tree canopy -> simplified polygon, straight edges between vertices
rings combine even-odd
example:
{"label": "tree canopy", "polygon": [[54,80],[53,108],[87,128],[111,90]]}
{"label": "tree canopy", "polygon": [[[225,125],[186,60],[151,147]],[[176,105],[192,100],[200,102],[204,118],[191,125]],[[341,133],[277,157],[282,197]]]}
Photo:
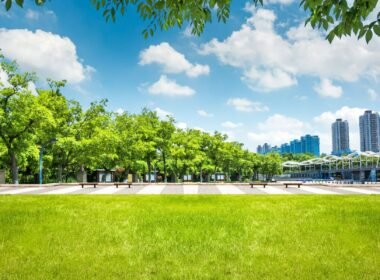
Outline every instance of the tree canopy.
{"label": "tree canopy", "polygon": [[[114,21],[120,16],[124,16],[127,12],[129,8],[134,8],[141,18],[147,22],[147,26],[142,33],[145,38],[152,36],[158,30],[167,30],[174,27],[182,28],[184,24],[190,25],[192,29],[192,34],[199,35],[203,33],[206,24],[211,23],[214,17],[219,22],[226,22],[230,15],[230,8],[232,0],[202,0],[184,1],[162,0],[90,0],[97,10],[101,11],[106,21]],[[356,0],[352,1],[344,0],[301,0],[300,5],[308,14],[305,24],[309,24],[314,28],[323,29],[328,31],[327,39],[331,42],[336,37],[349,36],[353,34],[359,39],[364,37],[368,43],[374,35],[380,36],[380,11],[374,20],[370,21],[369,16],[376,7],[378,0]],[[5,5],[6,10],[11,9],[14,3],[21,7],[23,6],[25,0],[1,0]],[[263,0],[251,0],[256,6],[265,4]],[[47,0],[33,0],[38,5],[43,5]]]}
{"label": "tree canopy", "polygon": [[224,174],[227,181],[259,179],[270,179],[273,175],[281,173],[281,158],[277,153],[264,156],[251,152],[240,143],[231,141],[223,134],[219,132],[209,133],[194,129],[180,129],[175,126],[176,122],[172,117],[160,119],[155,111],[144,109],[138,114],[131,114],[127,112],[120,114],[107,110],[107,100],[102,100],[91,103],[85,110],[77,101],[67,99],[61,92],[66,82],[48,81],[48,88],[32,90],[31,84],[37,80],[36,75],[21,71],[15,62],[9,62],[0,56],[0,68],[6,74],[0,85],[0,168],[7,170],[7,181],[15,183],[21,182],[26,183],[38,182],[39,161],[40,149],[44,147],[44,164],[45,182],[75,181],[77,171],[86,171],[90,174],[97,169],[116,170],[117,180],[125,180],[129,174],[133,174],[136,180],[143,180],[143,176],[148,175],[148,181],[152,181],[151,174],[158,174],[159,180],[177,182],[189,175],[195,180],[208,181],[218,173]]}

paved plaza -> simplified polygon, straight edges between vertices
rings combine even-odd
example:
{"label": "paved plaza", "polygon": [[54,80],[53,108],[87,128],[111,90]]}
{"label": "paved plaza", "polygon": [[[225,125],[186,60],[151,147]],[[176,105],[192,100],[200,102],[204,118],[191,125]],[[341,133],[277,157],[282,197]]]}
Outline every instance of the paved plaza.
{"label": "paved plaza", "polygon": [[358,187],[311,185],[302,185],[300,189],[294,186],[286,188],[282,185],[269,185],[264,188],[261,186],[251,188],[248,184],[170,184],[134,184],[131,188],[125,187],[121,187],[117,188],[113,185],[100,185],[96,188],[89,186],[83,188],[78,185],[67,185],[49,186],[37,187],[39,186],[28,187],[24,186],[20,187],[0,187],[0,195],[92,195],[157,195],[161,194],[194,195],[212,194],[219,195],[275,195],[315,194],[320,195],[380,195],[380,186],[362,186]]}

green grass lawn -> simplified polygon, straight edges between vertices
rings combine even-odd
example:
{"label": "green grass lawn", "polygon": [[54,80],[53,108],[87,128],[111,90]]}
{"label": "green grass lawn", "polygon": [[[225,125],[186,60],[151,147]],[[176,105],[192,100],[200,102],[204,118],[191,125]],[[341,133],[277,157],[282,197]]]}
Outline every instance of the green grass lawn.
{"label": "green grass lawn", "polygon": [[380,196],[172,196],[0,196],[0,279],[229,279],[380,279]]}

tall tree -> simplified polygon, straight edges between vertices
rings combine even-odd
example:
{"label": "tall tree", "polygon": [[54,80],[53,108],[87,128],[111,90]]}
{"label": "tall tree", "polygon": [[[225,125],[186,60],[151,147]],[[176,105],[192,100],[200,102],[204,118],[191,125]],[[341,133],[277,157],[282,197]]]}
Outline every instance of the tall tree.
{"label": "tall tree", "polygon": [[167,161],[169,154],[171,143],[173,133],[174,135],[175,129],[174,122],[174,118],[173,118],[169,116],[167,120],[161,120],[159,123],[157,130],[157,148],[159,152],[163,165],[164,182],[167,182]]}
{"label": "tall tree", "polygon": [[157,132],[159,127],[159,119],[156,113],[147,109],[143,109],[142,113],[135,116],[136,120],[135,124],[134,129],[135,148],[142,158],[146,163],[148,170],[148,177],[149,183],[151,180],[152,163],[156,159],[158,146],[157,145],[158,140],[158,136]]}
{"label": "tall tree", "polygon": [[18,184],[18,163],[17,159],[20,153],[25,150],[31,145],[38,129],[42,128],[47,129],[55,126],[55,121],[50,110],[39,102],[38,96],[30,90],[30,86],[36,79],[35,75],[27,72],[19,72],[16,62],[8,62],[1,56],[0,68],[4,71],[7,78],[0,87],[0,138],[6,147],[9,158],[12,177],[12,183]]}
{"label": "tall tree", "polygon": [[216,181],[217,177],[217,173],[220,169],[222,166],[224,154],[223,153],[223,144],[227,139],[227,135],[225,135],[216,131],[215,131],[213,135],[206,135],[206,152],[211,164],[213,165],[214,180]]}

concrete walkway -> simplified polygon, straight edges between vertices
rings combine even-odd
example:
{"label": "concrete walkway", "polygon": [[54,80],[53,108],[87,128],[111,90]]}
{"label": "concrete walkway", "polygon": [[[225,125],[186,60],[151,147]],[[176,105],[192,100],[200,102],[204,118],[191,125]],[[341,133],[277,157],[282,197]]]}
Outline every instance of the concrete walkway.
{"label": "concrete walkway", "polygon": [[375,186],[363,185],[363,187],[343,187],[315,185],[304,185],[300,188],[294,187],[285,188],[281,185],[269,185],[265,188],[261,187],[250,188],[249,184],[158,184],[134,184],[131,188],[125,187],[121,187],[117,188],[111,185],[103,186],[99,186],[95,188],[89,186],[82,189],[79,185],[71,185],[67,186],[61,185],[37,187],[28,187],[24,186],[20,187],[0,187],[0,195],[69,195],[73,194],[77,195],[81,195],[85,194],[90,195],[131,195],[135,194],[142,195],[177,194],[191,195],[204,194],[239,195],[288,195],[305,194],[328,195],[380,195],[380,187]]}

